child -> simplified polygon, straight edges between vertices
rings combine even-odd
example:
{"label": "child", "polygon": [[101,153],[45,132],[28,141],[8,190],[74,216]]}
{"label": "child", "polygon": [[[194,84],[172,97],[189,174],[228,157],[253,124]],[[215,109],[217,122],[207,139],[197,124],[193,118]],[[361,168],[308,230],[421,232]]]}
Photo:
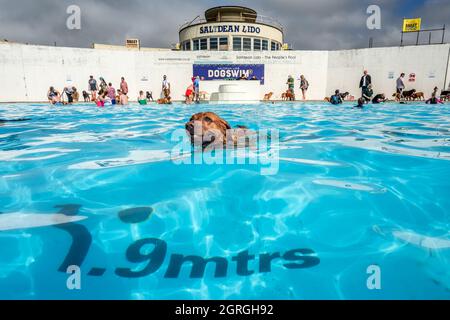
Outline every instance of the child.
{"label": "child", "polygon": [[99,95],[96,101],[96,105],[99,107],[103,107],[105,106],[105,102],[107,93],[107,91],[102,91],[102,89],[99,93]]}
{"label": "child", "polygon": [[185,93],[185,103],[187,104],[191,104],[193,102],[193,98],[194,86],[192,83],[187,89]]}
{"label": "child", "polygon": [[147,98],[145,94],[144,96],[144,92],[142,90],[140,91],[139,92],[139,97],[137,99],[139,104],[142,105],[147,105]]}

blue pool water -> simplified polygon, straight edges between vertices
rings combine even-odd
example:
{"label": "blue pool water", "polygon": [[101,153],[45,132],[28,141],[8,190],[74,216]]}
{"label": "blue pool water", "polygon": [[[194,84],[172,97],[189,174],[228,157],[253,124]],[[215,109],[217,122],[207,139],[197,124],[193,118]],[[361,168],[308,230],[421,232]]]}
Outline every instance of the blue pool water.
{"label": "blue pool water", "polygon": [[[450,299],[450,106],[400,105],[368,106],[365,110],[354,109],[349,105],[336,107],[320,104],[282,104],[250,106],[134,106],[101,109],[86,105],[67,107],[16,105],[0,105],[0,119],[30,118],[29,122],[0,122],[0,299]],[[182,164],[171,159],[171,152],[177,143],[172,137],[195,112],[215,111],[233,126],[240,124],[255,129],[279,129],[279,162],[276,174],[262,174],[263,164]],[[70,264],[79,266],[81,289],[70,290],[78,280],[66,272]],[[181,260],[187,256],[196,256],[195,268]],[[203,271],[199,260],[216,257]]]}

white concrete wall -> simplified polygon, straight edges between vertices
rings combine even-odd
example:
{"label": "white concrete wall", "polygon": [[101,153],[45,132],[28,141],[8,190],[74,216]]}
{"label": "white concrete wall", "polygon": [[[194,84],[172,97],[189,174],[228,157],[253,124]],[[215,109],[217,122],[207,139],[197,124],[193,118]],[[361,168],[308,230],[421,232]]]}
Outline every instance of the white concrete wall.
{"label": "white concrete wall", "polygon": [[[46,94],[50,85],[60,90],[64,87],[69,79],[81,91],[86,90],[89,75],[94,75],[97,79],[101,76],[118,88],[121,76],[125,77],[129,85],[131,100],[135,100],[139,90],[152,91],[155,98],[160,96],[162,76],[167,75],[172,86],[172,99],[183,100],[183,95],[190,82],[193,70],[192,65],[199,63],[209,63],[265,64],[265,84],[261,89],[261,100],[266,92],[274,92],[273,99],[279,99],[286,88],[287,75],[292,74],[296,80],[296,96],[300,99],[299,80],[300,74],[304,74],[310,83],[307,99],[322,100],[337,88],[343,91],[348,91],[357,96],[359,92],[359,80],[364,69],[368,69],[372,76],[376,92],[392,93],[395,89],[395,81],[400,72],[416,73],[416,81],[413,85],[406,81],[408,87],[430,94],[434,86],[443,87],[450,44],[412,47],[398,47],[335,51],[227,52],[162,52],[103,50],[51,47],[0,43],[0,102],[19,102],[46,101]],[[388,79],[389,71],[394,73],[394,79]],[[447,81],[450,82],[450,74]]]}
{"label": "white concrete wall", "polygon": [[263,52],[161,52],[102,50],[35,46],[16,44],[0,44],[0,102],[19,102],[46,101],[46,94],[50,86],[54,86],[60,91],[71,79],[73,84],[80,91],[87,90],[89,75],[93,75],[97,80],[101,76],[118,88],[120,81],[120,77],[124,76],[128,83],[130,92],[129,96],[131,100],[136,100],[139,90],[152,91],[155,98],[160,96],[162,79],[163,75],[167,75],[172,87],[172,99],[177,100],[184,100],[183,95],[191,80],[194,63],[210,63],[265,64],[265,76],[266,82],[261,91],[261,100],[265,93],[272,91],[276,100],[286,89],[287,76],[291,74],[297,78],[303,72],[312,84],[310,98],[322,99],[326,88],[327,58],[328,52],[297,51]]}
{"label": "white concrete wall", "polygon": [[[406,74],[404,82],[406,86],[406,90],[413,89],[424,92],[428,98],[436,85],[440,90],[444,85],[445,76],[450,44],[438,45],[378,48],[354,50],[329,51],[329,59],[327,85],[327,95],[332,94],[335,89],[339,89],[343,92],[347,91],[356,96],[360,96],[359,82],[364,70],[367,69],[372,78],[374,89],[374,93],[386,93],[390,98],[396,89],[396,80],[403,71]],[[416,82],[408,82],[410,73],[415,73],[416,77]],[[394,75],[393,79],[388,79],[391,71]]]}

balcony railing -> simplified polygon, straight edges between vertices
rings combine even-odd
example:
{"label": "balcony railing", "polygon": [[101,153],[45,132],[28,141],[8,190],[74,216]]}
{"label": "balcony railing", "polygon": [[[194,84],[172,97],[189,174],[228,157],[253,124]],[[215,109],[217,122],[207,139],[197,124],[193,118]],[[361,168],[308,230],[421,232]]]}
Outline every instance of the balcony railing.
{"label": "balcony railing", "polygon": [[[268,25],[274,27],[278,29],[282,32],[284,32],[283,27],[283,25],[273,18],[265,16],[262,16],[258,15],[255,22],[253,23],[256,23]],[[201,24],[208,23],[207,19],[201,18],[197,18],[192,21],[185,22],[184,24],[180,26],[179,31],[183,30],[187,27]],[[230,17],[226,17],[226,21],[217,21],[217,23],[237,22],[242,23],[246,23],[246,21],[243,21],[242,18],[238,17],[237,16],[235,20]],[[216,23],[216,21],[209,21],[209,23]],[[254,22],[250,22],[248,23],[252,23]]]}

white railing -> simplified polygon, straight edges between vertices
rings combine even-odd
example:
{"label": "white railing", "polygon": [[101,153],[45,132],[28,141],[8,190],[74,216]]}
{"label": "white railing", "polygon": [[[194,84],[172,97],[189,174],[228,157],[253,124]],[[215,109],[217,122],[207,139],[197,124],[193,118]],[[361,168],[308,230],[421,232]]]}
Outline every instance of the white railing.
{"label": "white railing", "polygon": [[[283,33],[283,25],[276,20],[276,19],[266,16],[260,16],[258,15],[256,19],[255,23],[258,23],[268,25],[276,28],[282,31]],[[206,19],[202,18],[197,18],[192,21],[188,21],[181,25],[179,29],[180,31],[185,28],[189,26],[194,25],[203,24],[208,22]],[[229,19],[232,17],[227,17],[227,21],[217,21],[222,23],[231,22],[240,22],[244,23],[247,21],[242,21],[241,17],[236,17],[236,20]],[[213,23],[216,21],[212,21],[209,23]]]}

